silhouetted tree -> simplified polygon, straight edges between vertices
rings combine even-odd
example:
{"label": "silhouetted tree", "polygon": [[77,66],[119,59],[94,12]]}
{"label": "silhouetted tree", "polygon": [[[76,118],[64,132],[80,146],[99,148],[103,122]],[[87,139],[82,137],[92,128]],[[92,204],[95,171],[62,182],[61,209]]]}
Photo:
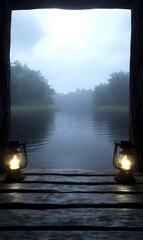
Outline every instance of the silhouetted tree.
{"label": "silhouetted tree", "polygon": [[42,75],[40,71],[36,71],[32,70],[26,65],[22,65],[20,62],[17,61],[11,64],[11,100],[13,105],[27,105],[31,104],[40,105],[49,105],[53,104],[53,96],[55,92],[53,88],[48,84],[48,82],[43,75]]}
{"label": "silhouetted tree", "polygon": [[103,84],[97,85],[94,89],[93,97],[94,105],[95,106],[128,106],[129,104],[129,73],[120,72],[116,72],[111,74],[109,80],[108,78],[108,82]]}

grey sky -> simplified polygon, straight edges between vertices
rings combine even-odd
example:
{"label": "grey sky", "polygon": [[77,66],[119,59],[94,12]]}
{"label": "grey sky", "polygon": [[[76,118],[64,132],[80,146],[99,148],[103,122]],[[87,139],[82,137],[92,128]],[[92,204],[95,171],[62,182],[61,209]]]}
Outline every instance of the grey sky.
{"label": "grey sky", "polygon": [[130,11],[126,10],[82,10],[78,11],[68,10],[49,9],[45,10],[21,11],[14,11],[12,17],[11,55],[11,62],[17,60],[28,65],[31,69],[40,70],[57,92],[64,92],[73,91],[79,88],[83,88],[87,89],[92,88],[102,82],[106,82],[110,74],[116,71],[129,71],[130,31]]}

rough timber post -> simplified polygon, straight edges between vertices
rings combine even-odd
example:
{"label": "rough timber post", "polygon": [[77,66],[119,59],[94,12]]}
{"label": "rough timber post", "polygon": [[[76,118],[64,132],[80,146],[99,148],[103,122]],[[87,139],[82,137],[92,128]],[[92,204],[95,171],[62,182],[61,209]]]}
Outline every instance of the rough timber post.
{"label": "rough timber post", "polygon": [[135,144],[139,145],[140,150],[139,151],[139,170],[143,172],[143,0],[136,0],[132,1],[132,23],[131,44],[131,51],[130,72],[130,140]]}
{"label": "rough timber post", "polygon": [[3,144],[8,140],[10,116],[10,36],[11,16],[11,10],[9,2],[9,0],[0,0],[0,171],[1,169],[1,164],[3,149]]}

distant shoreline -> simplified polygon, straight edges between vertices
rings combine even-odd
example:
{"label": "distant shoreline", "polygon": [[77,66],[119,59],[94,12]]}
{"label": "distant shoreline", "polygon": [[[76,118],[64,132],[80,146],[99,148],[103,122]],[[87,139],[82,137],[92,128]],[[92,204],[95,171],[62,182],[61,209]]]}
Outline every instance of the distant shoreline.
{"label": "distant shoreline", "polygon": [[[17,113],[32,112],[40,111],[41,112],[54,112],[61,111],[55,105],[51,106],[51,105],[33,105],[12,105],[11,110],[12,113]],[[127,106],[102,106],[100,107],[91,107],[91,112],[101,114],[129,114],[129,107]],[[71,109],[71,112],[73,112],[73,109]],[[70,113],[70,108],[68,110]],[[79,110],[80,112],[80,107]],[[78,110],[77,108],[76,111]],[[64,110],[63,108],[62,110]],[[86,112],[86,109],[85,110]]]}
{"label": "distant shoreline", "polygon": [[43,106],[41,105],[42,106],[38,105],[40,106],[36,105],[12,105],[11,108],[11,112],[20,112],[35,111],[47,111],[51,112],[57,111],[59,110],[55,107],[57,106],[52,105],[54,106],[48,105]]}
{"label": "distant shoreline", "polygon": [[115,113],[120,114],[118,113],[124,114],[122,113],[128,114],[129,112],[129,107],[127,106],[103,106],[99,107],[93,107],[93,111],[99,113],[104,113],[102,112],[110,114],[108,113],[113,113],[117,114]]}

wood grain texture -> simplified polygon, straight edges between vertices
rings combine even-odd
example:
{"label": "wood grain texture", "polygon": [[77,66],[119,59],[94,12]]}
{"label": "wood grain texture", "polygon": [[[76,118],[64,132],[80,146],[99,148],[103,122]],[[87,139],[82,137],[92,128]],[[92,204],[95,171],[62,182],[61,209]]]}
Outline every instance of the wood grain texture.
{"label": "wood grain texture", "polygon": [[30,192],[35,193],[33,192],[45,193],[49,192],[54,193],[71,193],[69,192],[78,193],[84,193],[82,192],[89,193],[109,193],[107,192],[114,193],[126,193],[131,194],[132,192],[142,194],[143,192],[143,184],[132,185],[128,185],[114,184],[114,182],[113,181],[113,185],[103,185],[105,184],[99,185],[81,185],[75,184],[77,185],[71,184],[70,185],[66,184],[64,185],[56,183],[54,184],[50,184],[45,183],[45,184],[38,182],[40,183],[26,183],[22,182],[24,183],[18,183],[4,184],[0,183],[0,193],[7,192]]}
{"label": "wood grain texture", "polygon": [[15,232],[11,231],[7,231],[1,232],[1,234],[2,240],[13,240],[17,239],[24,240],[40,240],[61,240],[65,239],[70,240],[76,240],[74,239],[81,240],[91,240],[95,239],[100,240],[105,240],[109,239],[118,240],[125,239],[138,240],[142,240],[142,232],[130,231],[132,232],[126,231],[101,231],[58,231],[54,230],[56,231],[37,231],[39,232],[31,231],[17,231]]}
{"label": "wood grain texture", "polygon": [[[5,208],[9,205],[10,208],[15,207],[11,205],[10,204],[10,203],[14,203],[17,204],[16,208],[17,206],[18,208],[18,203],[19,203],[28,204],[34,203],[42,205],[41,207],[45,208],[43,204],[47,204],[48,207],[52,206],[52,203],[54,208],[54,204],[60,207],[60,205],[64,207],[62,208],[73,206],[74,208],[74,204],[75,204],[80,207],[88,207],[86,206],[92,207],[94,204],[94,207],[99,207],[99,204],[103,204],[101,205],[105,207],[110,207],[114,204],[121,208],[123,205],[127,207],[128,206],[137,207],[142,207],[143,199],[143,194],[125,194],[119,193],[117,196],[117,193],[108,193],[104,194],[98,193],[90,193],[90,197],[89,198],[89,193],[72,193],[74,192],[68,193],[44,193],[18,192],[12,192],[8,193],[5,193],[1,194],[0,203],[0,209],[3,209],[4,205],[2,204],[6,203]],[[22,208],[22,204],[21,204],[21,208]]]}
{"label": "wood grain texture", "polygon": [[[35,175],[29,175],[27,174],[25,179],[24,182],[28,183],[33,182],[49,183],[53,184],[59,182],[57,183],[64,184],[79,184],[92,185],[103,184],[104,182],[104,185],[108,184],[116,184],[116,182],[114,180],[115,175],[111,176],[109,175],[105,176],[107,175],[102,176],[104,175],[85,176],[79,175],[75,176],[69,175],[66,176],[62,175],[39,175],[33,176]],[[142,177],[138,176],[135,176],[137,183],[143,184],[143,180]]]}
{"label": "wood grain texture", "polygon": [[14,229],[18,231],[18,227],[25,226],[34,226],[36,231],[36,226],[44,226],[46,231],[46,227],[51,226],[63,227],[64,225],[66,231],[66,226],[70,226],[72,231],[75,227],[84,230],[84,227],[89,227],[89,229],[95,229],[97,227],[107,228],[116,227],[129,228],[129,231],[133,227],[142,227],[143,217],[143,211],[137,209],[133,209],[123,208],[122,210],[117,208],[108,209],[96,208],[86,208],[82,209],[78,208],[75,209],[71,208],[60,208],[62,209],[34,210],[27,209],[0,210],[0,231],[2,226],[7,226],[9,229],[11,225],[16,228]]}
{"label": "wood grain texture", "polygon": [[97,175],[80,173],[75,176],[75,172],[60,172],[48,174],[39,172],[37,176],[36,173],[26,175],[30,182],[25,181],[21,183],[0,183],[0,237],[3,239],[31,239],[35,240],[58,239],[106,239],[110,238],[119,240],[128,238],[133,239],[142,239],[143,230],[142,226],[143,218],[143,175],[137,176],[139,179],[136,185],[122,185],[115,182],[113,177],[114,175],[103,174]]}

